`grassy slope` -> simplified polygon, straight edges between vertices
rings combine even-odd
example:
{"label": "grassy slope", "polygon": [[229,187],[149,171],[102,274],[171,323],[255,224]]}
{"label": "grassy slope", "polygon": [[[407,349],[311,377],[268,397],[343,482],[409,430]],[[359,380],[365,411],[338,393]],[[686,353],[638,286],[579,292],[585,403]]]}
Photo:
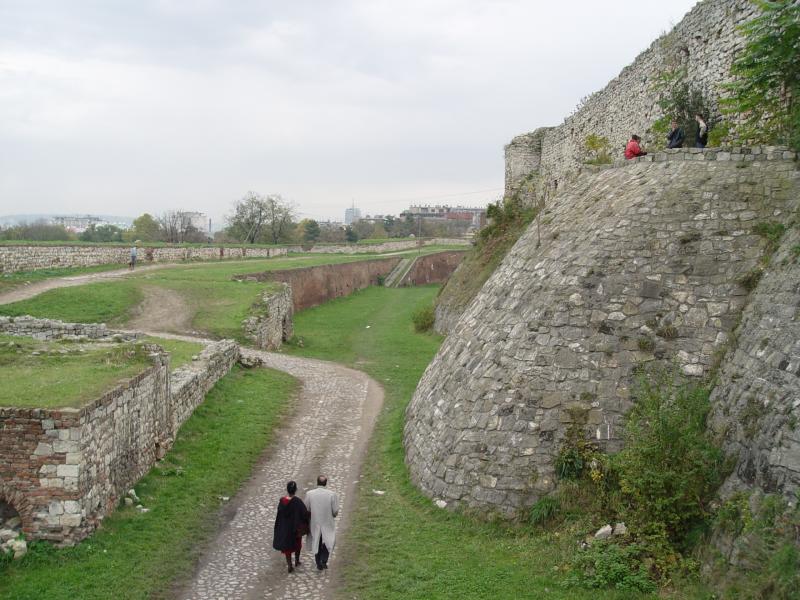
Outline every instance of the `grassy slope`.
{"label": "grassy slope", "polygon": [[250,472],[294,394],[297,382],[287,375],[264,369],[247,371],[237,368],[218,383],[179,432],[175,445],[161,465],[155,468],[136,485],[137,493],[151,512],[142,515],[133,508],[121,508],[104,520],[103,526],[92,538],[73,548],[57,550],[46,544],[32,544],[29,554],[20,561],[0,563],[0,597],[18,600],[75,600],[105,600],[109,598],[141,599],[170,597],[173,581],[189,576],[202,546],[215,531],[220,496],[232,496]]}
{"label": "grassy slope", "polygon": [[[152,365],[145,353],[132,344],[106,345],[93,348],[89,346],[84,353],[74,344],[38,341],[31,338],[6,336],[0,337],[0,364],[3,384],[0,388],[0,406],[37,407],[57,408],[64,407],[77,407],[90,400],[97,398],[123,381],[143,371]],[[32,355],[35,350],[40,355]]]}
{"label": "grassy slope", "polygon": [[[375,258],[369,255],[295,255],[287,258],[280,258],[210,263],[198,263],[145,272],[128,278],[48,291],[31,299],[6,305],[0,305],[0,315],[18,316],[27,314],[73,322],[103,322],[116,326],[124,325],[134,308],[142,299],[144,286],[153,285],[170,289],[180,294],[193,311],[192,328],[220,338],[234,338],[244,342],[241,324],[251,306],[266,287],[265,283],[250,281],[231,281],[232,275],[270,270],[282,270],[321,265],[361,261]],[[424,248],[422,254],[436,252],[439,248]]]}
{"label": "grassy slope", "polygon": [[[553,534],[535,533],[525,529],[514,530],[499,524],[487,523],[437,509],[410,484],[403,459],[402,438],[404,410],[424,370],[441,343],[438,336],[414,333],[410,318],[412,311],[434,299],[437,287],[393,289],[371,288],[295,315],[295,334],[304,341],[304,348],[290,347],[290,353],[341,362],[364,370],[384,386],[387,398],[372,440],[360,487],[361,491],[349,545],[341,548],[348,558],[345,573],[347,587],[341,597],[364,599],[438,599],[589,598],[642,598],[640,594],[561,587],[564,572],[560,570],[576,541]],[[371,493],[373,488],[387,491],[382,497]]]}

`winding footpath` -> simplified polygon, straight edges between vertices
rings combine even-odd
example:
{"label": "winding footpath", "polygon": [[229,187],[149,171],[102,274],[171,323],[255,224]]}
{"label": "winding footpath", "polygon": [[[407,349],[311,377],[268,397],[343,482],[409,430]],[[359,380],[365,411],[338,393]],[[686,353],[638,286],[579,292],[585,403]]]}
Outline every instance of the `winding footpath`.
{"label": "winding footpath", "polygon": [[[347,532],[353,510],[360,471],[374,425],[383,400],[383,389],[364,373],[328,362],[244,348],[241,354],[262,359],[264,366],[288,373],[300,381],[301,387],[293,412],[274,433],[272,442],[245,484],[222,510],[223,524],[201,558],[191,581],[176,596],[182,600],[303,599],[330,600],[340,586],[340,548],[347,543]],[[314,486],[318,474],[328,475],[330,488],[338,494],[341,508],[337,522],[337,543],[330,560],[329,570],[317,571],[312,553],[304,546],[301,566],[288,575],[283,555],[271,548],[273,528],[279,498],[285,494],[285,485],[290,480],[297,481],[299,497]],[[48,290],[126,276],[129,272],[124,270],[48,280],[0,295],[0,304],[26,299]],[[209,343],[209,339],[163,332],[163,324],[158,318],[146,319],[154,311],[139,311],[142,315],[135,320],[136,330],[157,337]]]}

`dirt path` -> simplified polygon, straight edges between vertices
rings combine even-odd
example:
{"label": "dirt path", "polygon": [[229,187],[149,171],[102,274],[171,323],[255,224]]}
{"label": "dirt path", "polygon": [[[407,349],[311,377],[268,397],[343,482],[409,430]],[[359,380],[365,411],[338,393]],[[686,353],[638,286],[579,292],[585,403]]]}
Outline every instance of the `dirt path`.
{"label": "dirt path", "polygon": [[144,300],[133,309],[131,318],[126,324],[126,329],[141,331],[148,330],[173,333],[186,332],[190,331],[191,312],[183,297],[175,291],[157,286],[146,286],[142,288]]}
{"label": "dirt path", "polygon": [[72,276],[52,278],[22,286],[0,294],[0,304],[7,304],[28,299],[52,289],[77,286],[112,279],[117,279],[144,272],[178,266],[174,264],[162,264],[137,267],[134,272],[126,268],[122,269]]}
{"label": "dirt path", "polygon": [[[339,563],[336,559],[340,548],[347,543],[347,532],[354,506],[356,487],[367,444],[384,397],[381,387],[363,373],[327,362],[243,349],[244,353],[262,358],[266,366],[289,373],[301,381],[302,387],[294,414],[276,434],[272,445],[226,510],[229,519],[223,526],[201,560],[192,582],[178,596],[182,599],[329,599],[339,585]],[[339,495],[341,507],[337,525],[337,544],[330,561],[330,569],[321,572],[315,568],[313,555],[304,547],[301,566],[288,575],[283,555],[271,548],[273,528],[278,499],[285,494],[286,482],[293,479],[298,483],[298,494],[301,498],[315,486],[316,476],[321,473],[329,476],[329,487]]]}

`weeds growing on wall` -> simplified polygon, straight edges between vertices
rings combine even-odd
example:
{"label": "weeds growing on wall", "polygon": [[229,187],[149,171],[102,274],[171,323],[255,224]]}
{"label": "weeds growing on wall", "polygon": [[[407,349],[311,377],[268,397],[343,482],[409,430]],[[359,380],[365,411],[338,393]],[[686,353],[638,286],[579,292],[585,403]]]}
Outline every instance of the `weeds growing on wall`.
{"label": "weeds growing on wall", "polygon": [[745,48],[734,60],[731,71],[736,80],[724,87],[730,96],[721,100],[721,107],[724,113],[739,116],[742,120],[737,128],[737,138],[752,143],[768,143],[787,144],[800,149],[800,59],[800,5],[790,0],[754,0],[760,10],[760,14],[742,26],[741,30],[746,40]]}
{"label": "weeds growing on wall", "polygon": [[610,149],[610,144],[608,140],[605,136],[599,136],[595,134],[590,134],[585,139],[584,144],[587,154],[586,164],[597,165],[611,164],[613,160]]}
{"label": "weeds growing on wall", "polygon": [[604,454],[586,435],[586,420],[573,408],[569,413],[570,423],[555,464],[556,473],[561,481],[555,501],[538,501],[531,510],[528,520],[535,525],[576,520],[590,533],[606,523],[625,522],[629,533],[604,542],[592,541],[573,558],[571,579],[589,587],[612,587],[645,591],[652,589],[654,582],[666,583],[675,573],[696,568],[689,553],[712,516],[711,502],[726,470],[721,450],[712,440],[706,428],[706,418],[709,411],[709,389],[686,380],[672,372],[655,370],[640,377],[635,388],[634,407],[629,414],[624,433],[624,449],[615,455]]}

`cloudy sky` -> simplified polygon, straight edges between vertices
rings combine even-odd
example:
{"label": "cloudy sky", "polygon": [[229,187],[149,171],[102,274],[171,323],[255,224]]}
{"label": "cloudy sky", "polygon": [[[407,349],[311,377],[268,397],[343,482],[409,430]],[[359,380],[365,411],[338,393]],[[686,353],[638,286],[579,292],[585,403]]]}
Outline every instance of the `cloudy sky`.
{"label": "cloudy sky", "polygon": [[296,203],[303,216],[339,219],[352,201],[368,213],[397,213],[411,203],[483,204],[498,197],[503,184],[503,147],[514,135],[561,122],[583,96],[601,87],[690,9],[695,0],[340,0],[273,2],[261,0],[0,0],[0,214],[86,212],[135,216],[175,208],[204,211],[219,220],[247,190],[281,194]]}

